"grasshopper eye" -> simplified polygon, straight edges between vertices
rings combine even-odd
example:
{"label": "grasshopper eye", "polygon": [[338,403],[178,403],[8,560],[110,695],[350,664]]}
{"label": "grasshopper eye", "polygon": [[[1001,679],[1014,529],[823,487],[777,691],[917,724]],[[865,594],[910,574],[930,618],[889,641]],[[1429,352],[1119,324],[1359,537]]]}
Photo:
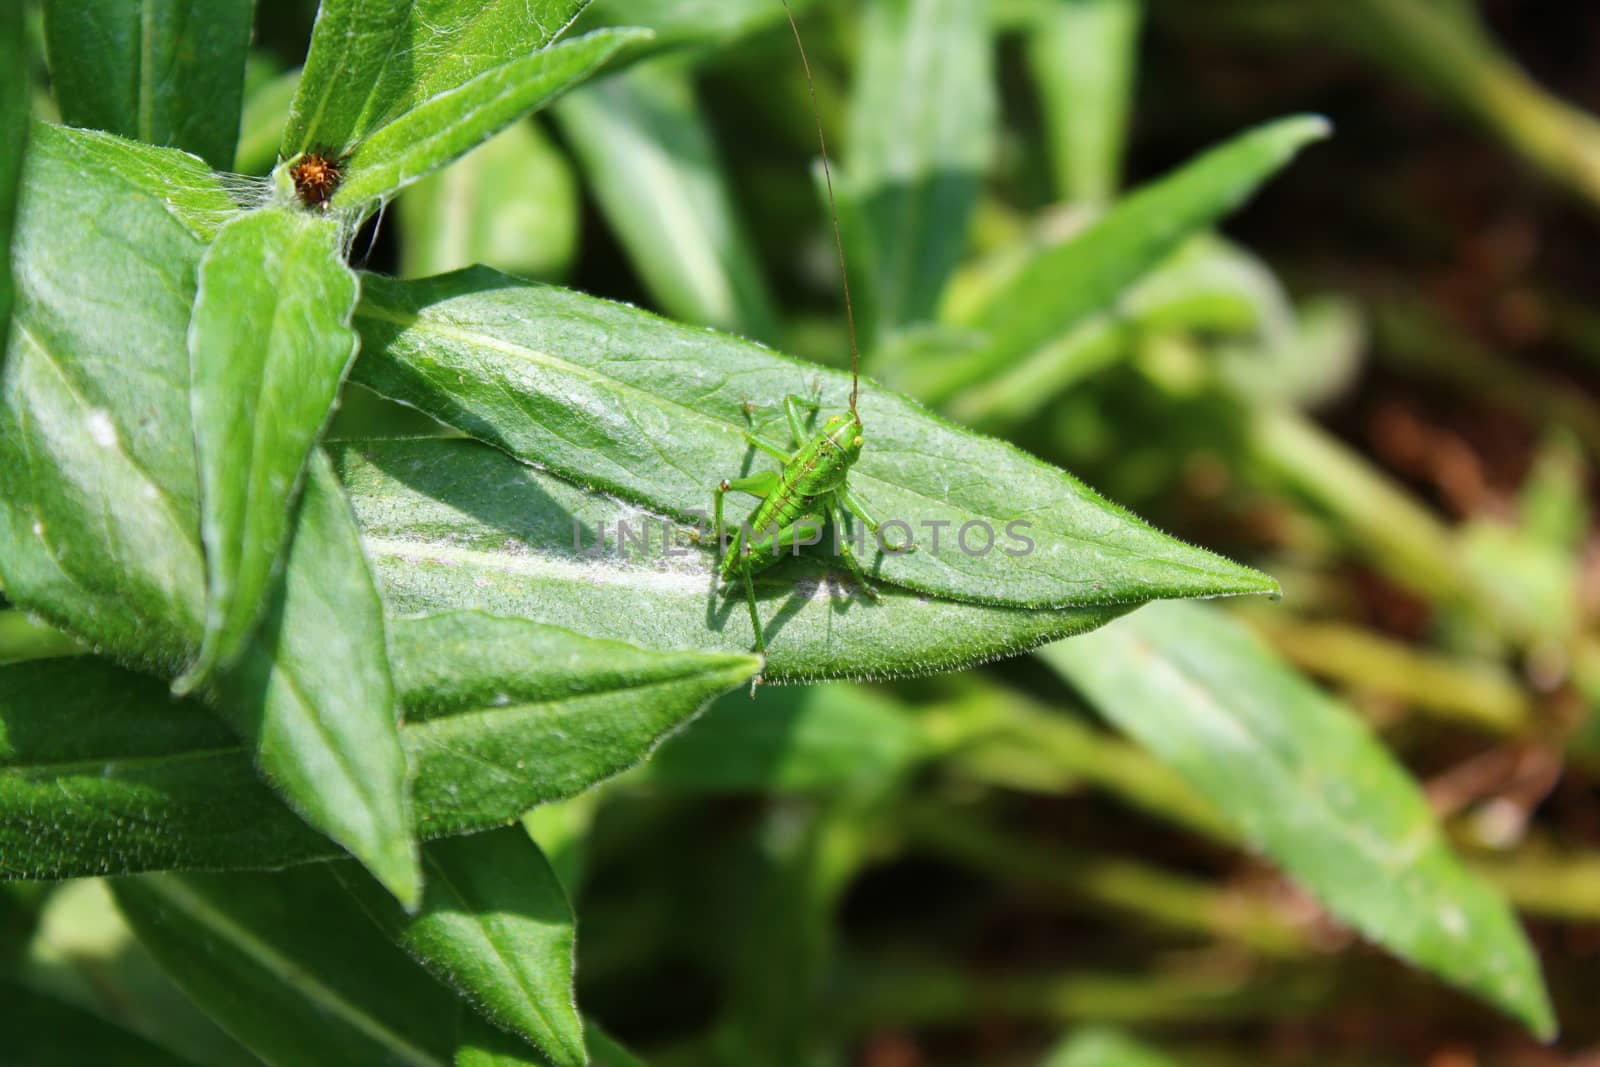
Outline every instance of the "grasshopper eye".
{"label": "grasshopper eye", "polygon": [[853,440],[852,445],[855,448],[861,448],[864,443],[864,438],[860,435],[856,435]]}
{"label": "grasshopper eye", "polygon": [[827,418],[827,425],[831,426],[836,425],[843,421],[841,416],[834,415]]}

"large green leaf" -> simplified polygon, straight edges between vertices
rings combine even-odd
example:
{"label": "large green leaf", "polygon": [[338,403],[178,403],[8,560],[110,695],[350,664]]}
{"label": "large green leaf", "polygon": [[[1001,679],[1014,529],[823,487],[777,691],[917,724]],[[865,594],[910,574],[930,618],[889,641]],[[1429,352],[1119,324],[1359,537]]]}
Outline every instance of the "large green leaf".
{"label": "large green leaf", "polygon": [[404,187],[461,156],[509,124],[547,104],[590,77],[628,43],[642,39],[646,31],[605,29],[490,68],[471,80],[426,99],[363,138],[347,160],[348,176],[333,197],[334,206],[361,207],[389,198]]}
{"label": "large green leaf", "polygon": [[456,1011],[455,996],[391,944],[340,885],[330,864],[315,864],[269,874],[150,875],[113,882],[118,905],[140,941],[190,997],[238,1041],[276,1067],[320,1067],[327,1064],[403,1064],[412,1067],[446,1067],[453,1059]]}
{"label": "large green leaf", "polygon": [[[579,17],[576,29],[585,30],[602,26],[631,26],[651,29],[655,36],[651,46],[655,49],[702,49],[711,54],[737,40],[784,22],[784,11],[778,0],[596,0]],[[789,0],[796,14],[814,5],[815,0]]]}
{"label": "large green leaf", "polygon": [[402,275],[420,277],[481,263],[524,277],[553,280],[565,275],[576,253],[580,212],[578,184],[571,163],[535,121],[517,122],[450,166],[413,185],[398,201]]}
{"label": "large green leaf", "polygon": [[[662,548],[670,520],[579,488],[470,440],[376,442],[342,452],[342,471],[365,532],[366,546],[392,612],[409,613],[469,609],[530,619],[649,648],[741,652],[754,647],[748,614],[737,596],[714,595],[711,546]],[[965,604],[886,589],[877,603],[852,594],[848,577],[816,556],[803,556],[761,576],[755,584],[769,646],[765,678],[778,681],[847,676],[888,676],[953,669],[1020,651],[1103,624],[1122,610],[1116,607],[1039,610]],[[631,537],[625,551],[618,545],[617,522],[626,523]]]}
{"label": "large green leaf", "polygon": [[281,154],[286,159],[316,147],[342,155],[380,127],[420,103],[460,87],[493,68],[540,51],[556,38],[586,4],[584,0],[328,0],[320,5],[303,73],[283,135]]}
{"label": "large green leaf", "polygon": [[223,227],[200,263],[197,295],[188,337],[192,381],[191,404],[200,475],[201,528],[208,580],[207,612],[200,656],[178,685],[190,689],[236,661],[264,611],[273,576],[282,560],[305,463],[328,417],[357,346],[349,322],[357,296],[354,276],[343,262],[337,225],[306,212],[270,208],[240,216]]}
{"label": "large green leaf", "polygon": [[1541,1036],[1551,1035],[1555,1025],[1535,958],[1504,899],[1463,867],[1444,840],[1421,792],[1355,716],[1277,659],[1241,626],[1214,611],[1191,605],[1156,605],[1137,612],[1094,635],[1049,647],[1042,655],[1116,724],[1181,773],[1235,823],[1246,840],[1272,858],[1338,915],[1389,949],[1511,1012]]}
{"label": "large green leaf", "polygon": [[[710,511],[712,490],[721,480],[772,464],[744,439],[754,405],[754,425],[769,435],[786,435],[780,404],[786,393],[819,394],[826,412],[844,410],[849,376],[798,362],[739,339],[674,324],[628,307],[549,287],[527,284],[481,269],[415,282],[367,278],[357,316],[365,353],[352,374],[362,383],[527,461],[681,519]],[[884,522],[904,522],[921,546],[914,554],[868,553],[869,570],[895,584],[927,594],[995,604],[1043,607],[1115,604],[1161,598],[1275,591],[1272,579],[1162,535],[1065,474],[1001,442],[964,431],[869,383],[861,390],[860,407],[867,444],[849,482]],[[733,497],[731,522],[745,518],[740,497]]]}
{"label": "large green leaf", "polygon": [[582,1067],[585,1061],[583,1026],[574,1003],[573,982],[575,933],[573,912],[551,866],[520,824],[481,834],[438,840],[424,847],[426,890],[419,912],[409,915],[358,869],[346,864],[335,866],[340,879],[397,944],[495,1023],[517,1033],[543,1052],[554,1067]]}
{"label": "large green leaf", "polygon": [[566,139],[584,168],[589,188],[659,308],[676,318],[767,339],[777,335],[772,303],[723,176],[709,129],[695,98],[693,84],[680,64],[661,62],[643,65],[567,96],[554,109]]}
{"label": "large green leaf", "polygon": [[[220,189],[203,186],[205,168],[191,157],[127,143],[111,136],[36,126],[24,170],[25,209],[19,217],[14,252],[19,301],[10,341],[6,409],[16,431],[0,438],[7,455],[10,536],[36,539],[41,549],[63,541],[67,532],[49,521],[59,510],[64,516],[103,493],[139,502],[130,509],[142,514],[153,556],[130,553],[127,570],[134,575],[124,608],[137,618],[140,589],[148,587],[170,604],[149,614],[155,630],[182,623],[203,583],[181,590],[198,566],[198,546],[180,533],[197,506],[188,433],[186,331],[200,236],[233,208]],[[97,596],[87,560],[46,563],[18,545],[3,554],[7,565],[55,570],[68,582],[57,600],[64,605]],[[117,405],[138,396],[144,417],[116,422]],[[20,512],[30,492],[62,498],[37,500],[29,524]],[[52,431],[54,408],[63,409],[65,421]],[[173,648],[152,634],[153,650]],[[52,614],[71,615],[66,605]]]}
{"label": "large green leaf", "polygon": [[[20,3],[6,3],[0,10],[0,339],[6,337],[13,299],[13,286],[10,267],[10,244],[19,188],[24,147],[28,136],[30,91],[23,13]],[[0,340],[0,358],[3,358],[3,340]]]}
{"label": "large green leaf", "polygon": [[[118,913],[107,883],[99,879],[81,879],[66,883],[0,883],[0,898],[16,899],[27,892],[38,904],[37,923],[23,953],[7,966],[12,977],[31,988],[90,1012],[116,1027],[130,1031],[190,1063],[212,1067],[259,1067],[259,1062],[223,1032],[166,979],[155,960],[141,948]],[[89,1055],[76,1063],[117,1062]]]}
{"label": "large green leaf", "polygon": [[942,374],[918,382],[918,395],[939,405],[1001,372],[1044,345],[1064,337],[1091,315],[1113,308],[1122,293],[1173,252],[1188,237],[1213,225],[1249,197],[1263,182],[1288,163],[1305,145],[1328,136],[1329,124],[1318,116],[1299,116],[1274,122],[1239,136],[1192,161],[1174,173],[1129,195],[1083,232],[1034,259],[991,303],[978,325],[989,340],[976,352],[950,362]]}
{"label": "large green leaf", "polygon": [[[205,576],[199,537],[198,475],[189,409],[190,370],[186,339],[202,243],[232,206],[195,159],[170,150],[137,147],[112,137],[39,126],[29,152],[16,258],[20,294],[0,395],[0,462],[10,473],[0,504],[0,565],[9,599],[120,660],[170,678],[192,658],[201,638]],[[306,818],[347,847],[405,898],[417,891],[404,804],[404,759],[395,739],[378,608],[345,503],[325,469],[301,512],[293,552],[265,631],[211,694],[223,714],[251,741],[262,769]]]}
{"label": "large green leaf", "polygon": [[965,251],[968,223],[994,150],[997,107],[994,93],[988,0],[874,0],[865,7],[862,44],[852,96],[845,173],[838,192],[850,236],[853,273],[866,338],[879,338],[902,326],[931,319],[949,274]]}
{"label": "large green leaf", "polygon": [[[203,612],[204,575],[197,535],[196,476],[188,416],[186,333],[200,246],[194,235],[155,194],[155,157],[174,157],[203,170],[199,162],[170,151],[144,148],[124,153],[116,138],[36,126],[25,163],[23,204],[12,256],[18,291],[0,402],[0,466],[8,472],[0,506],[0,568],[11,600],[122,657],[173,674],[187,661]],[[204,210],[222,205],[177,190],[172,199]],[[173,169],[180,184],[187,177],[179,164]]]}
{"label": "large green leaf", "polygon": [[52,86],[65,123],[103,130],[155,145],[176,147],[195,154],[219,170],[231,167],[234,158],[254,4],[249,0],[45,0],[46,40]]}
{"label": "large green leaf", "polygon": [[137,1035],[70,1004],[9,981],[0,981],[0,1014],[6,1021],[6,1062],[22,1067],[81,1067],[86,1064],[115,1064],[127,1067],[195,1067],[192,1061],[162,1048]]}
{"label": "large green leaf", "polygon": [[[171,699],[164,685],[93,658],[40,660],[0,668],[0,874],[14,878],[55,878],[173,868],[267,868],[339,855],[338,849],[287,810],[252,770],[250,751],[196,701]],[[399,735],[416,769],[415,814],[419,836],[433,837],[500,826],[542,802],[570,796],[641,761],[663,737],[691,718],[709,699],[751,677],[760,662],[750,655],[658,654],[522,622],[467,614],[390,623],[397,687],[407,720]]]}
{"label": "large green leaf", "polygon": [[1027,60],[1041,103],[1057,196],[1066,201],[1097,204],[1109,201],[1118,190],[1134,89],[1137,38],[1142,15],[1143,0],[1060,0],[1043,4],[1027,35]]}

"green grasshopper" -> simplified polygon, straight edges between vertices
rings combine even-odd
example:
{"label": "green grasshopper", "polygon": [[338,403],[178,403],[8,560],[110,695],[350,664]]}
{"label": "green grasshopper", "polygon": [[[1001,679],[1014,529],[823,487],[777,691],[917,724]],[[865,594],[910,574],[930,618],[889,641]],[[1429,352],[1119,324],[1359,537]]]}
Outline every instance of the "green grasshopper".
{"label": "green grasshopper", "polygon": [[[838,549],[868,598],[879,597],[844,534],[843,513],[848,510],[877,538],[880,525],[848,485],[848,475],[862,451],[866,439],[857,407],[859,357],[842,240],[827,148],[816,100],[815,85],[801,36],[788,1],[783,0],[810,91],[841,276],[851,352],[852,382],[847,415],[830,415],[819,432],[808,434],[802,412],[816,413],[820,404],[791,394],[785,397],[784,407],[793,442],[793,452],[748,430],[744,434],[749,444],[781,461],[781,469],[721,482],[714,492],[713,525],[718,547],[717,568],[719,586],[742,582],[754,632],[757,651],[765,653],[766,645],[754,595],[753,576],[779,562],[786,549],[797,554],[799,546],[820,541],[823,518],[833,522]],[[730,546],[725,533],[724,497],[735,490],[762,500],[751,519],[739,529]],[[915,550],[909,543],[888,551],[899,553]]]}

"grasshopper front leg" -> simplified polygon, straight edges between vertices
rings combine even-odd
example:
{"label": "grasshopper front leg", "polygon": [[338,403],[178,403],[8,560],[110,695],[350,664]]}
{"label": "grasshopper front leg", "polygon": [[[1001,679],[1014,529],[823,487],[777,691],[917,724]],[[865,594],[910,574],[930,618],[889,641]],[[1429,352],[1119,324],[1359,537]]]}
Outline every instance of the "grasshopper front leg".
{"label": "grasshopper front leg", "polygon": [[722,563],[727,543],[724,518],[724,498],[728,492],[743,492],[764,500],[775,488],[779,480],[776,472],[764,471],[743,478],[722,481],[714,490],[712,532],[716,540],[716,564],[719,572]]}
{"label": "grasshopper front leg", "polygon": [[796,449],[802,447],[810,435],[806,432],[805,423],[801,413],[806,411],[814,415],[820,408],[820,400],[804,398],[794,394],[787,394],[783,400],[786,417]]}
{"label": "grasshopper front leg", "polygon": [[752,446],[778,459],[780,463],[787,464],[791,458],[790,453],[777,444],[747,429],[744,433],[745,440]]}

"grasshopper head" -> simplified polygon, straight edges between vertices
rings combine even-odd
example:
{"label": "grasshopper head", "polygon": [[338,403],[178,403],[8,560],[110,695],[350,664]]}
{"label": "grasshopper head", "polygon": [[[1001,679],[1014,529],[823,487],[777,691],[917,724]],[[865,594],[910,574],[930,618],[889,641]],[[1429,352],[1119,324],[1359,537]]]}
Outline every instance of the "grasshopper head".
{"label": "grasshopper head", "polygon": [[864,444],[863,428],[858,415],[853,414],[847,415],[833,415],[825,422],[824,430],[830,439],[844,454],[848,465],[858,459]]}

